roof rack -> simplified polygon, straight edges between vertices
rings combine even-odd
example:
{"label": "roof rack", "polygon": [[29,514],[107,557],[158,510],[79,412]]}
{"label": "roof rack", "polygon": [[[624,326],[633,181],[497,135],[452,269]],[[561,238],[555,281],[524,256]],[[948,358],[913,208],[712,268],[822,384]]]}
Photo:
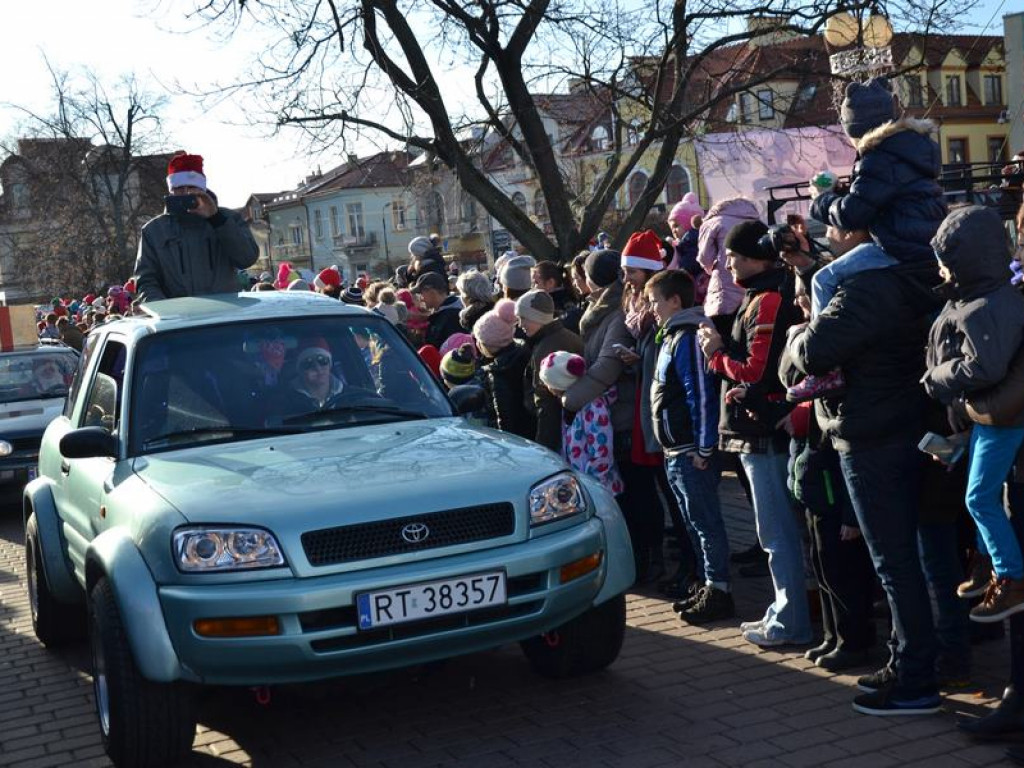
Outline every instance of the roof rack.
{"label": "roof rack", "polygon": [[[993,207],[1004,220],[1013,219],[1022,203],[1022,189],[1001,186],[1005,178],[1000,171],[1005,163],[978,162],[944,165],[938,180],[943,189],[948,204],[966,203]],[[809,181],[767,187],[764,191],[768,193],[767,210],[769,223],[776,224],[776,215],[783,206],[792,202],[810,200]],[[839,184],[849,183],[851,176],[839,177]]]}

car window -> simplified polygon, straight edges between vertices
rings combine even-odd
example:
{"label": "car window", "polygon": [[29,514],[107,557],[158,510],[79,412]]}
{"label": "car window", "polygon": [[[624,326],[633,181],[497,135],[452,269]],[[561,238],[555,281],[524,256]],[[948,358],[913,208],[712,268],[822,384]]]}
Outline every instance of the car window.
{"label": "car window", "polygon": [[55,348],[51,350],[44,350],[0,355],[0,402],[11,402],[25,400],[60,398],[66,397],[77,366],[77,355],[70,350]]}
{"label": "car window", "polygon": [[178,448],[203,442],[240,440],[280,432],[310,431],[409,418],[433,418],[452,415],[451,405],[417,355],[389,322],[377,317],[322,317],[225,324],[158,333],[141,340],[136,348],[130,407],[129,451],[131,455]]}
{"label": "car window", "polygon": [[126,348],[124,344],[109,338],[106,343],[83,410],[81,426],[100,426],[112,432],[118,431],[121,392],[126,358]]}
{"label": "car window", "polygon": [[93,351],[97,348],[97,336],[93,335],[86,335],[84,342],[83,353],[75,373],[65,405],[63,415],[70,419],[74,411],[75,404],[77,403],[79,398],[86,371],[91,360]]}

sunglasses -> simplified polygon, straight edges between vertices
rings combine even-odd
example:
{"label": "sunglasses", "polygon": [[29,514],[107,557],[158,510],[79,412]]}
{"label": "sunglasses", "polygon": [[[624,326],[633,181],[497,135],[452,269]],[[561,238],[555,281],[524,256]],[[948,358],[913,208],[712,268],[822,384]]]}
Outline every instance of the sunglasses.
{"label": "sunglasses", "polygon": [[315,355],[305,359],[300,366],[302,370],[310,370],[316,367],[327,367],[331,365],[331,358],[325,355]]}

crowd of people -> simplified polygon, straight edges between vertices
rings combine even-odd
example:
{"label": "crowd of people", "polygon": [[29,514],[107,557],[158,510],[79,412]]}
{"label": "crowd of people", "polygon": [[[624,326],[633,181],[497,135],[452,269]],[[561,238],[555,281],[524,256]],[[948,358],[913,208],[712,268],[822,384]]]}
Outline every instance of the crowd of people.
{"label": "crowd of people", "polygon": [[[861,679],[853,708],[865,714],[927,714],[939,711],[941,690],[968,684],[972,637],[1002,629],[1002,620],[1024,611],[1024,453],[1024,299],[1020,284],[1024,205],[1009,226],[990,207],[949,206],[937,180],[942,165],[932,122],[905,118],[887,80],[848,86],[840,118],[859,157],[847,184],[826,173],[812,183],[811,217],[826,227],[827,247],[809,237],[805,219],[792,214],[786,227],[767,227],[755,202],[741,197],[717,201],[705,211],[691,192],[667,214],[668,239],[649,229],[633,233],[614,251],[605,235],[565,266],[511,251],[496,260],[493,271],[450,275],[436,236],[418,236],[409,243],[409,261],[385,281],[347,281],[331,266],[308,282],[290,263],[252,279],[250,290],[315,291],[384,316],[405,334],[446,388],[477,384],[486,394],[485,405],[468,419],[545,445],[616,495],[632,538],[638,587],[660,590],[684,622],[699,625],[735,618],[730,559],[765,564],[774,593],[761,618],[738,626],[745,640],[761,647],[799,647],[814,664],[835,672],[864,667],[876,642],[875,595],[882,594],[891,619],[887,662]],[[81,347],[81,332],[145,300],[236,290],[236,274],[256,261],[255,247],[242,222],[210,200],[197,156],[181,156],[169,168],[169,190],[194,202],[183,214],[157,217],[144,228],[135,278],[100,298],[53,302],[40,333]],[[724,470],[735,471],[751,503],[760,545],[731,555],[718,492]],[[983,736],[1024,729],[1024,633],[1015,641],[1010,683],[998,711],[963,728]],[[817,645],[807,587],[809,572],[818,586],[823,635]],[[1024,161],[1006,167],[1006,193],[1019,189]],[[666,551],[679,550],[677,569],[666,565]]]}

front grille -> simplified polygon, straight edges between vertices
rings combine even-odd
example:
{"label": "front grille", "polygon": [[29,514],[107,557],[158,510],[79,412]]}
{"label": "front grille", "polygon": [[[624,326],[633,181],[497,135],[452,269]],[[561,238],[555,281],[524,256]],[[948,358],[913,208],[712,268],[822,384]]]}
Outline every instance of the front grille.
{"label": "front grille", "polygon": [[[515,516],[513,504],[499,503],[450,510],[383,521],[330,528],[304,533],[300,539],[310,565],[321,566],[421,551],[511,535],[515,529]],[[409,541],[402,536],[403,527],[418,524],[425,525],[430,533],[420,541]]]}

